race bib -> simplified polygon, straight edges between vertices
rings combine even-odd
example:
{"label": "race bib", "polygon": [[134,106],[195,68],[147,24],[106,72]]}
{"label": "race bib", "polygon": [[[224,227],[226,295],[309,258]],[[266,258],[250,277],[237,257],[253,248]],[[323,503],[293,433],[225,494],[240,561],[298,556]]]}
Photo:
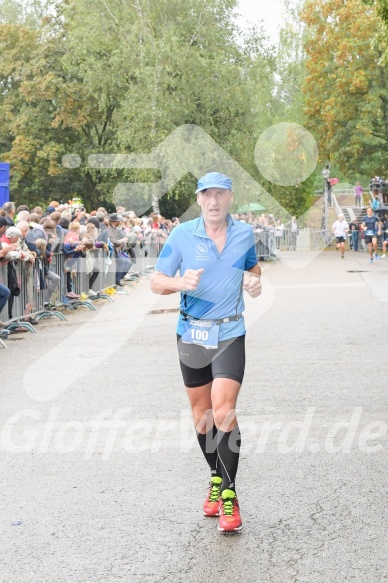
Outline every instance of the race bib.
{"label": "race bib", "polygon": [[182,335],[181,342],[188,344],[196,344],[208,349],[214,349],[218,348],[219,336],[219,325],[210,321],[202,320],[204,321],[189,319],[183,322],[185,329]]}
{"label": "race bib", "polygon": [[369,236],[373,236],[375,234],[374,230],[373,230],[367,229],[369,230],[366,230],[365,234]]}

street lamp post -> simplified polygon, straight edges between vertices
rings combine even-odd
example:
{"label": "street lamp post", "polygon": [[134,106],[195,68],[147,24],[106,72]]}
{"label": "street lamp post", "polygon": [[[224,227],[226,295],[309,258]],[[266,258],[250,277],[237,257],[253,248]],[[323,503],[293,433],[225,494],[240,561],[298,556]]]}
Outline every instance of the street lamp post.
{"label": "street lamp post", "polygon": [[325,168],[322,170],[322,174],[324,181],[324,223],[325,237],[327,244],[329,239],[328,232],[328,200],[329,186],[330,168],[329,164],[327,164]]}

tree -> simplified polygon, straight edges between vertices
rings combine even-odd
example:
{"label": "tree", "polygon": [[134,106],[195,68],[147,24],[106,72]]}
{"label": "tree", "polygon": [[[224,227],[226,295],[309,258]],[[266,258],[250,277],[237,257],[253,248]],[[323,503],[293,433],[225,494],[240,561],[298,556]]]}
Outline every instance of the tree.
{"label": "tree", "polygon": [[[90,153],[147,153],[181,124],[192,123],[201,126],[242,164],[252,164],[255,137],[264,126],[273,83],[273,61],[261,33],[250,33],[242,44],[231,15],[236,0],[181,0],[130,2],[126,0],[96,3],[89,0],[67,0],[47,13],[40,26],[28,25],[15,8],[11,19],[17,24],[1,24],[0,43],[4,90],[0,98],[0,115],[6,124],[0,132],[0,151],[12,164],[12,192],[17,196],[37,198],[59,190],[67,196],[77,191],[89,205],[96,206],[100,198],[111,198],[115,183],[138,179],[140,174],[133,170],[89,168],[87,162]],[[73,153],[79,155],[83,163],[79,168],[68,170],[61,165],[62,155]],[[154,173],[142,170],[142,180],[154,179]],[[174,201],[182,184],[170,194]],[[158,200],[153,200],[154,210],[158,210]]]}
{"label": "tree", "polygon": [[[159,0],[132,3],[115,1],[109,3],[109,10],[93,12],[92,23],[87,17],[93,4],[88,0],[69,4],[71,56],[74,69],[87,71],[87,83],[95,91],[101,90],[101,78],[109,80],[108,86],[122,89],[123,93],[118,99],[120,105],[115,112],[118,125],[115,153],[148,153],[180,125],[193,124],[200,126],[242,164],[251,162],[258,119],[265,117],[266,107],[271,95],[273,76],[270,54],[264,47],[263,36],[255,32],[248,36],[244,46],[237,42],[237,30],[232,19],[232,10],[236,4],[235,0],[169,0],[167,10],[165,1]],[[124,171],[124,178],[130,181],[134,176],[133,171]],[[158,211],[158,199],[154,196],[152,203],[154,211]]]}
{"label": "tree", "polygon": [[305,44],[307,74],[304,86],[306,96],[305,111],[308,126],[318,140],[321,156],[329,158],[346,174],[380,174],[385,165],[388,148],[388,93],[386,69],[381,63],[382,52],[374,41],[380,30],[380,22],[373,7],[366,7],[357,0],[309,0],[302,14],[302,18],[307,27],[308,36]]}
{"label": "tree", "polygon": [[387,35],[388,29],[388,0],[362,0],[363,4],[369,6],[374,6],[376,10],[377,15],[381,20],[382,25],[378,34],[377,34],[375,42],[379,48],[382,53],[382,56],[380,60],[380,64],[387,66],[388,64],[388,39]]}

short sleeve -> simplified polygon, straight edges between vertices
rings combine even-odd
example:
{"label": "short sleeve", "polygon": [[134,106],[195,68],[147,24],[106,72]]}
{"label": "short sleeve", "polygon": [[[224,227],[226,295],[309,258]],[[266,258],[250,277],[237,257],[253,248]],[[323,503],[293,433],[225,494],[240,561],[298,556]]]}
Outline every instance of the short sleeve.
{"label": "short sleeve", "polygon": [[255,240],[255,236],[252,230],[249,234],[249,237],[247,242],[248,250],[246,254],[245,265],[245,270],[248,270],[257,265],[258,261],[257,260]]}
{"label": "short sleeve", "polygon": [[179,247],[180,234],[179,233],[179,227],[176,227],[170,234],[164,244],[154,269],[170,277],[174,277],[180,267],[182,260],[181,253]]}

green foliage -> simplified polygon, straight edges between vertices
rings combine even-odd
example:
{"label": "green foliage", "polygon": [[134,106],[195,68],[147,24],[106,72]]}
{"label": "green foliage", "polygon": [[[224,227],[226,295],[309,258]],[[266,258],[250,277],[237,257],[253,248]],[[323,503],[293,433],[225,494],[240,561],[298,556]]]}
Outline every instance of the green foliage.
{"label": "green foliage", "polygon": [[388,147],[388,96],[387,71],[382,61],[382,52],[377,41],[381,26],[373,8],[367,8],[357,0],[316,0],[306,2],[303,19],[307,27],[308,37],[305,45],[307,57],[306,64],[307,74],[304,86],[305,98],[305,112],[309,127],[318,141],[322,158],[330,158],[345,175],[380,175],[386,166]]}
{"label": "green foliage", "polygon": [[[21,5],[13,0],[4,0],[0,15],[0,157],[12,163],[12,196],[18,203],[48,200],[52,198],[65,200],[79,194],[88,207],[97,207],[102,200],[111,201],[114,187],[121,182],[156,180],[153,171],[111,170],[93,169],[87,165],[90,154],[148,153],[181,124],[194,124],[200,126],[255,178],[261,181],[253,156],[256,141],[264,129],[283,118],[293,108],[292,119],[297,121],[299,106],[294,107],[301,94],[288,82],[297,76],[301,63],[292,62],[298,41],[290,30],[283,44],[289,51],[282,64],[288,59],[287,78],[275,89],[276,59],[260,28],[244,33],[236,28],[233,12],[238,4],[236,0],[117,0],[96,2],[92,0],[67,0],[63,2],[32,0]],[[159,203],[166,215],[180,215],[192,202],[194,181],[192,176],[186,176]],[[62,156],[76,153],[83,161],[78,168],[69,169],[62,166]],[[307,199],[298,195],[290,206],[293,211],[298,204],[304,208]],[[149,202],[157,212],[159,202],[154,199]]]}

